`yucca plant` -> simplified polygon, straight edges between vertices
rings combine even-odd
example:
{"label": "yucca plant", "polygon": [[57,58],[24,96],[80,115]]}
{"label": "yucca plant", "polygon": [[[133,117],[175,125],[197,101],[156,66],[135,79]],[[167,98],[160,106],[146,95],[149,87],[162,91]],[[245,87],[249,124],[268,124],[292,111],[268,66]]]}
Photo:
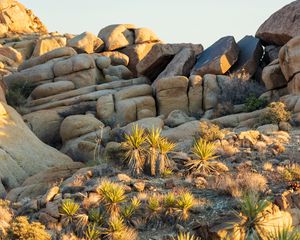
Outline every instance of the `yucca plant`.
{"label": "yucca plant", "polygon": [[98,229],[97,228],[95,222],[94,224],[90,224],[88,225],[86,231],[85,229],[84,235],[86,240],[96,240],[100,239],[101,233],[102,232]]}
{"label": "yucca plant", "polygon": [[174,192],[170,192],[166,194],[163,197],[162,201],[165,214],[171,216],[173,215],[176,209],[176,197]]}
{"label": "yucca plant", "polygon": [[181,194],[180,194],[177,199],[176,201],[176,205],[180,212],[180,219],[183,219],[181,220],[186,221],[189,217],[189,210],[194,206],[194,202],[195,202],[193,194],[189,192],[185,192]]}
{"label": "yucca plant", "polygon": [[150,195],[147,201],[147,208],[149,213],[148,216],[150,219],[157,218],[158,218],[161,210],[161,197],[156,194]]}
{"label": "yucca plant", "polygon": [[65,224],[69,225],[68,224],[73,221],[80,207],[80,205],[79,204],[74,202],[74,200],[68,199],[67,199],[63,201],[59,210],[59,211],[62,216],[62,220]]}
{"label": "yucca plant", "polygon": [[195,237],[196,236],[189,234],[191,233],[185,233],[181,232],[176,236],[177,237],[172,239],[177,240],[200,240],[199,238]]}
{"label": "yucca plant", "polygon": [[99,186],[96,191],[100,195],[101,199],[101,200],[105,205],[107,209],[111,216],[118,216],[120,212],[120,204],[124,202],[125,202],[126,199],[125,190],[123,186],[119,184],[111,182],[107,180],[103,180]]}
{"label": "yucca plant", "polygon": [[162,175],[165,171],[167,167],[170,167],[170,163],[169,159],[167,155],[169,152],[173,151],[176,145],[176,144],[171,142],[165,138],[160,138],[159,145],[158,166],[159,164],[159,174]]}
{"label": "yucca plant", "polygon": [[123,217],[127,220],[129,220],[135,212],[140,206],[141,205],[141,201],[136,197],[133,197],[130,204],[124,206],[121,211]]}
{"label": "yucca plant", "polygon": [[185,165],[188,169],[189,171],[203,173],[210,173],[216,171],[216,170],[212,163],[209,161],[217,158],[216,153],[216,147],[214,143],[210,142],[207,141],[201,138],[200,139],[196,141],[192,149],[192,153],[198,158],[196,159],[192,159],[186,162]]}
{"label": "yucca plant", "polygon": [[123,219],[119,217],[114,217],[110,219],[108,223],[108,227],[104,232],[109,240],[136,240],[137,238],[137,234],[135,230],[130,228],[126,226]]}
{"label": "yucca plant", "polygon": [[146,138],[148,145],[149,143],[150,148],[150,152],[148,156],[149,156],[150,172],[151,175],[154,176],[156,175],[156,164],[158,157],[159,145],[161,140],[160,133],[161,135],[161,130],[157,128],[152,128],[150,132],[148,134]]}
{"label": "yucca plant", "polygon": [[132,126],[132,130],[131,134],[125,134],[125,138],[126,140],[123,144],[124,146],[127,150],[126,154],[126,158],[129,162],[129,168],[131,171],[133,175],[140,175],[143,170],[145,162],[144,150],[143,145],[145,143],[146,139],[144,129],[138,127],[140,126],[137,125]]}
{"label": "yucca plant", "polygon": [[88,218],[90,222],[97,224],[97,226],[102,226],[104,222],[104,217],[101,211],[100,210],[100,209],[93,208],[92,210],[91,208],[88,214]]}
{"label": "yucca plant", "polygon": [[257,194],[253,193],[246,193],[242,198],[240,205],[241,208],[240,213],[236,212],[236,215],[241,219],[241,223],[238,226],[238,228],[244,231],[246,236],[244,237],[247,239],[259,239],[259,234],[263,232],[261,227],[265,224],[264,220],[263,211],[269,206],[270,202],[266,199],[264,199],[260,200]]}
{"label": "yucca plant", "polygon": [[290,227],[284,226],[283,228],[279,228],[274,231],[273,233],[269,234],[268,239],[269,240],[300,240],[300,233],[299,229],[297,229]]}

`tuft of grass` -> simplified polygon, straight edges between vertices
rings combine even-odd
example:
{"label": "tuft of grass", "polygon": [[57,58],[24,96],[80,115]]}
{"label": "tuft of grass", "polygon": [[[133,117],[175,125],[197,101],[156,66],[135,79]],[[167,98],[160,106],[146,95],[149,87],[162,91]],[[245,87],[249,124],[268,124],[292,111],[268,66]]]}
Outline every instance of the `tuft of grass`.
{"label": "tuft of grass", "polygon": [[154,194],[150,196],[149,197],[147,201],[148,216],[150,219],[157,218],[158,218],[161,210],[161,197],[159,195],[155,194]]}
{"label": "tuft of grass", "polygon": [[208,142],[212,142],[217,140],[221,140],[224,138],[224,134],[218,125],[211,123],[207,121],[200,121],[199,125],[200,131],[200,137]]}
{"label": "tuft of grass", "polygon": [[139,127],[138,125],[134,125],[132,128],[132,133],[130,134],[125,134],[125,141],[123,144],[124,146],[127,150],[126,154],[126,158],[129,162],[128,164],[131,171],[133,175],[140,175],[142,172],[144,167],[145,161],[144,151],[143,144],[145,143],[146,139],[144,129],[140,128]]}
{"label": "tuft of grass", "polygon": [[184,222],[185,221],[189,218],[189,211],[194,205],[195,199],[194,201],[194,196],[189,192],[185,192],[181,194],[180,194],[176,201],[176,205],[180,211],[180,220],[181,218]]}
{"label": "tuft of grass", "polygon": [[130,219],[135,212],[140,206],[141,205],[141,201],[136,197],[134,197],[131,199],[131,203],[129,205],[125,205],[122,209],[121,211],[122,215],[125,219]]}
{"label": "tuft of grass", "polygon": [[201,138],[197,141],[196,141],[192,149],[192,153],[198,158],[196,159],[192,159],[187,161],[185,164],[189,171],[200,173],[209,173],[217,171],[213,164],[209,163],[211,162],[209,161],[217,158],[216,153],[216,148],[215,144],[207,141]]}
{"label": "tuft of grass", "polygon": [[97,226],[102,226],[104,222],[104,217],[101,211],[99,210],[101,209],[97,209],[93,208],[94,209],[90,209],[88,214],[88,218],[90,222],[97,224]]}
{"label": "tuft of grass", "polygon": [[163,196],[162,203],[163,208],[166,215],[173,216],[176,210],[176,197],[174,192],[169,192]]}
{"label": "tuft of grass", "polygon": [[125,202],[126,199],[125,190],[123,186],[119,184],[111,182],[107,180],[103,180],[100,184],[96,191],[100,195],[101,199],[101,200],[105,205],[107,209],[107,210],[111,215],[112,216],[118,216],[120,212],[120,204],[124,202]]}
{"label": "tuft of grass", "polygon": [[74,202],[74,200],[68,199],[67,199],[63,201],[59,210],[62,217],[63,222],[67,225],[71,222],[73,222],[74,219],[80,207],[80,205],[79,204]]}
{"label": "tuft of grass", "polygon": [[295,181],[300,180],[300,166],[297,164],[291,164],[287,166],[285,166],[283,170],[279,171],[279,173],[283,179],[283,180],[288,181]]}

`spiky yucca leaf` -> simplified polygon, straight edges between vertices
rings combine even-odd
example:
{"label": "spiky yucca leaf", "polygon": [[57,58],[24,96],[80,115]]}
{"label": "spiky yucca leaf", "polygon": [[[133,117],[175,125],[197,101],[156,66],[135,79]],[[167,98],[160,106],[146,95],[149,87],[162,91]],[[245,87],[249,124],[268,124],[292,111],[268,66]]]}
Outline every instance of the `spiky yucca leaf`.
{"label": "spiky yucca leaf", "polygon": [[159,145],[159,157],[158,162],[159,160],[159,174],[162,175],[166,169],[166,167],[170,167],[170,162],[167,154],[172,151],[173,151],[176,146],[176,144],[169,141],[168,139],[164,138],[160,138]]}
{"label": "spiky yucca leaf", "polygon": [[120,204],[126,200],[125,190],[123,186],[119,184],[111,182],[107,180],[103,180],[97,189],[97,191],[105,205],[106,205],[108,211],[112,216],[117,215],[119,214],[120,208],[119,204]]}
{"label": "spiky yucca leaf", "polygon": [[156,172],[156,163],[158,156],[158,151],[161,138],[160,136],[161,132],[162,131],[158,128],[155,128],[153,127],[146,137],[147,143],[148,143],[150,147],[149,160],[150,168],[150,172],[152,176],[155,176]]}
{"label": "spiky yucca leaf", "polygon": [[141,202],[137,197],[133,197],[130,204],[124,206],[121,211],[122,215],[125,219],[130,219],[137,209],[140,207],[141,203]]}
{"label": "spiky yucca leaf", "polygon": [[177,197],[176,204],[180,211],[180,218],[185,221],[188,219],[189,215],[189,210],[194,206],[194,202],[195,202],[193,194],[189,192],[185,192],[181,194]]}
{"label": "spiky yucca leaf", "polygon": [[161,197],[159,195],[155,194],[154,194],[150,196],[149,197],[147,201],[147,208],[149,212],[149,216],[150,218],[154,218],[158,217],[161,210]]}
{"label": "spiky yucca leaf", "polygon": [[59,210],[59,211],[63,218],[63,221],[67,224],[71,222],[72,222],[78,211],[80,207],[80,205],[73,200],[69,199],[67,199],[63,201]]}
{"label": "spiky yucca leaf", "polygon": [[90,222],[97,224],[98,226],[102,226],[104,222],[104,217],[101,211],[99,210],[101,209],[96,209],[94,208],[89,210],[88,218]]}
{"label": "spiky yucca leaf", "polygon": [[84,231],[84,235],[86,239],[87,240],[96,240],[100,239],[101,233],[102,232],[98,229],[97,228],[95,222],[94,224],[90,224],[88,225],[86,230]]}
{"label": "spiky yucca leaf", "polygon": [[164,195],[162,200],[164,211],[166,215],[173,215],[175,211],[176,205],[176,197],[174,192],[170,192]]}
{"label": "spiky yucca leaf", "polygon": [[126,155],[126,159],[130,161],[129,162],[128,164],[131,171],[133,175],[140,175],[143,170],[144,165],[145,163],[144,150],[142,145],[145,143],[146,139],[144,129],[138,127],[140,126],[136,125],[133,125],[131,134],[125,134],[125,138],[126,140],[123,144],[124,146],[127,150]]}
{"label": "spiky yucca leaf", "polygon": [[196,236],[189,234],[191,233],[183,233],[181,232],[176,236],[177,237],[172,239],[177,240],[200,240],[199,238],[195,237]]}
{"label": "spiky yucca leaf", "polygon": [[216,152],[216,147],[214,143],[206,141],[206,140],[200,138],[200,139],[196,141],[192,149],[192,153],[196,155],[197,159],[192,159],[186,162],[185,165],[188,169],[190,171],[198,172],[209,173],[216,171],[215,166],[208,161],[218,158],[215,156]]}
{"label": "spiky yucca leaf", "polygon": [[290,227],[282,227],[284,228],[279,228],[277,229],[272,233],[268,236],[268,240],[300,240],[300,233],[299,229],[295,229]]}
{"label": "spiky yucca leaf", "polygon": [[263,211],[269,206],[270,202],[266,199],[264,199],[260,200],[257,194],[253,193],[248,193],[243,196],[240,205],[240,209],[241,207],[240,213],[236,212],[236,215],[242,219],[241,223],[238,227],[244,230],[246,234],[246,239],[253,237],[258,237],[260,233],[264,231],[260,230],[265,223],[263,215]]}

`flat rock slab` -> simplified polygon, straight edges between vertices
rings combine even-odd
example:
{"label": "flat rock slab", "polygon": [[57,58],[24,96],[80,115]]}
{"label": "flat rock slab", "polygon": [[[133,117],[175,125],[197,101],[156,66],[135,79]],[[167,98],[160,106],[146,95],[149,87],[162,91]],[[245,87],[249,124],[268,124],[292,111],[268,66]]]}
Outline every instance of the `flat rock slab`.
{"label": "flat rock slab", "polygon": [[259,39],[252,36],[246,36],[237,43],[240,50],[239,56],[237,61],[234,65],[230,71],[233,73],[243,75],[244,78],[250,79],[255,73],[257,69],[260,60],[263,54],[263,49]]}
{"label": "flat rock slab", "polygon": [[266,45],[274,44],[281,46],[288,42],[292,38],[300,34],[300,20],[299,16],[300,6],[300,1],[295,1],[285,6],[270,16],[259,28],[256,33],[256,37],[260,38],[264,43]]}
{"label": "flat rock slab", "polygon": [[210,74],[221,75],[227,72],[236,61],[237,61],[239,52],[239,48],[235,41],[234,37],[230,36],[227,36],[220,39],[211,46],[205,50],[197,57],[197,61],[191,72],[191,75],[199,75],[203,76],[206,74]]}

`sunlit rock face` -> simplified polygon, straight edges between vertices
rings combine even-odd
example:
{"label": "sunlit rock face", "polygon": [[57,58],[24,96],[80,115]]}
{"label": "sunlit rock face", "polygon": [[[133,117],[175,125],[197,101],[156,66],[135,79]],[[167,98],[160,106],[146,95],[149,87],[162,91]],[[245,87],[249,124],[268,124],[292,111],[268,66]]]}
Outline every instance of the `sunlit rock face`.
{"label": "sunlit rock face", "polygon": [[47,32],[47,29],[39,19],[39,18],[34,15],[31,10],[27,9],[20,3],[14,0],[2,0],[0,3],[0,23],[1,35],[5,34],[6,32],[23,33],[43,32]]}

